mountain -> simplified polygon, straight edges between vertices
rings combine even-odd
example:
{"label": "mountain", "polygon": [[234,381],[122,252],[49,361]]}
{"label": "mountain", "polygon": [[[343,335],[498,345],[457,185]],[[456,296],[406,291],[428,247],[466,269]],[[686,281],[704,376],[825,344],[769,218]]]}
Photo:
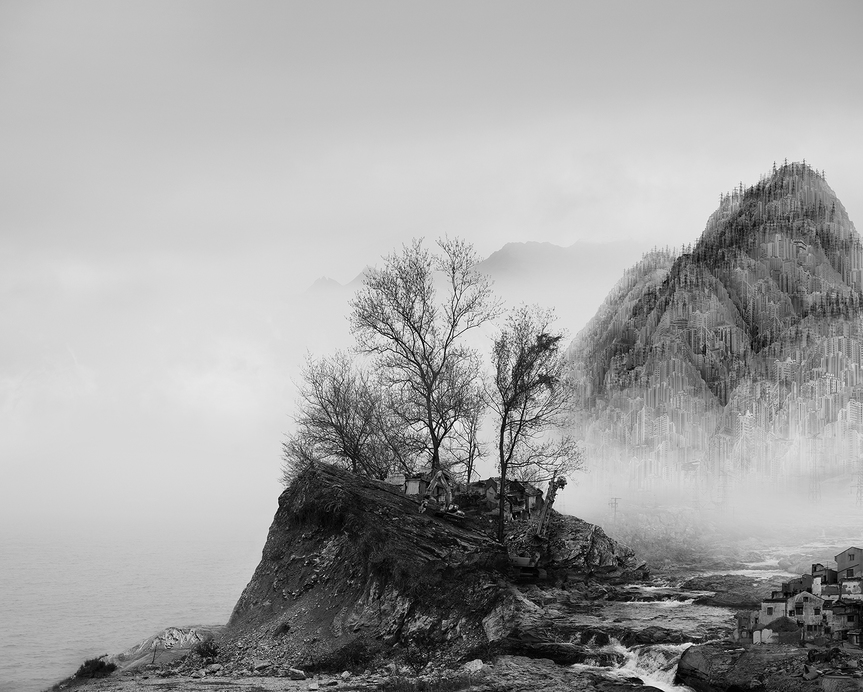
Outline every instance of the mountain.
{"label": "mountain", "polygon": [[511,305],[523,303],[553,307],[557,314],[559,326],[574,334],[589,320],[595,309],[614,284],[614,277],[643,253],[648,247],[630,242],[612,242],[604,243],[580,242],[564,247],[549,243],[524,242],[508,243],[477,265],[477,269],[489,275],[494,281],[495,291]]}
{"label": "mountain", "polygon": [[[615,276],[644,252],[648,247],[630,242],[581,242],[565,247],[545,242],[510,242],[476,265],[477,269],[492,278],[496,293],[510,305],[535,303],[555,309],[560,326],[574,333],[585,324],[613,285]],[[335,323],[346,312],[348,299],[360,287],[368,266],[349,283],[343,284],[327,277],[318,278],[305,292],[305,298],[318,316],[331,314]]]}
{"label": "mountain", "polygon": [[678,256],[663,251],[650,252],[625,274],[568,349],[578,399],[577,432],[584,437],[595,486],[603,485],[612,492],[677,488],[724,503],[731,489],[770,490],[764,501],[788,491],[808,493],[813,499],[828,488],[849,496],[849,472],[856,471],[863,446],[863,323],[861,317],[863,278],[863,245],[843,206],[821,174],[804,163],[783,164],[751,187],[740,186],[723,197],[697,242]]}

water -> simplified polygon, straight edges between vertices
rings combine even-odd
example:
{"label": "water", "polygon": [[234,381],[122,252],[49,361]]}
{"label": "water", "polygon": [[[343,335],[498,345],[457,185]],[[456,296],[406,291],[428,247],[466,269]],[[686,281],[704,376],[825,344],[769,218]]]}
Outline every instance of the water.
{"label": "water", "polygon": [[259,560],[264,535],[227,537],[221,535],[187,536],[180,527],[169,531],[126,535],[110,539],[91,532],[60,536],[12,536],[0,534],[0,692],[38,692],[74,672],[86,658],[118,652],[168,626],[224,624]]}
{"label": "water", "polygon": [[635,677],[640,679],[646,686],[652,686],[666,692],[693,692],[688,686],[673,684],[678,662],[683,653],[692,644],[664,644],[627,648],[612,638],[610,643],[598,651],[615,653],[623,656],[624,664],[613,668],[604,668],[583,664],[576,664],[573,668],[601,673],[606,678],[622,680]]}

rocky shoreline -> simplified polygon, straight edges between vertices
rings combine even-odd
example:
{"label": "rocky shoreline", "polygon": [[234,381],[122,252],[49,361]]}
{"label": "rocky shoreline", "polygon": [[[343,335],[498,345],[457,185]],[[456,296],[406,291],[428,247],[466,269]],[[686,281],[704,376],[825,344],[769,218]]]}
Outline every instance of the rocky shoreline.
{"label": "rocky shoreline", "polygon": [[[601,690],[611,692],[660,689],[644,682],[646,671],[630,665],[640,654],[656,663],[654,672],[668,685],[673,682],[677,659],[688,643],[707,641],[728,634],[731,611],[695,605],[693,601],[706,593],[664,585],[662,581],[610,584],[587,580],[570,582],[564,587],[547,584],[511,585],[507,599],[503,598],[483,622],[490,644],[480,657],[461,662],[396,646],[393,652],[394,661],[381,667],[312,672],[262,656],[256,647],[224,646],[215,657],[207,659],[196,652],[196,643],[222,634],[215,628],[169,629],[112,658],[120,669],[107,679],[68,680],[54,689],[73,690],[116,690],[120,692],[142,692],[146,690],[174,690],[192,692],[215,689],[236,691],[341,689],[346,690],[472,689],[477,690]],[[693,610],[698,618],[709,611],[714,619],[711,624],[670,621],[680,609]],[[171,641],[170,648],[152,652],[156,641]],[[653,613],[651,619],[641,619],[643,610]],[[633,620],[612,616],[629,612]],[[423,663],[422,654],[431,659]]]}
{"label": "rocky shoreline", "polygon": [[[732,575],[680,564],[652,577],[631,550],[610,538],[598,527],[573,517],[554,514],[547,539],[537,541],[527,522],[509,524],[508,547],[541,556],[529,569],[511,566],[503,546],[490,537],[480,515],[457,522],[417,512],[415,503],[383,484],[322,466],[284,492],[259,564],[225,628],[171,628],[110,659],[119,669],[107,679],[66,680],[54,689],[113,690],[250,690],[288,689],[497,690],[670,690],[679,681],[700,692],[727,692],[738,689],[797,689],[799,667],[773,666],[769,648],[750,652],[718,643],[730,638],[736,609],[752,609],[779,584],[782,574],[744,569],[747,563],[731,560]],[[755,670],[759,665],[781,682],[766,684]],[[846,674],[825,668],[818,677],[833,680]]]}

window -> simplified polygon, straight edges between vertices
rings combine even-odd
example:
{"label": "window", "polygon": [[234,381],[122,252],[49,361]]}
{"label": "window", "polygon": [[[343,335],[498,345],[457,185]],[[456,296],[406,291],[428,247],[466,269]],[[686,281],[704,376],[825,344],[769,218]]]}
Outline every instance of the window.
{"label": "window", "polygon": [[774,610],[773,607],[768,607],[770,606],[766,607],[766,614],[769,615],[773,615]]}
{"label": "window", "polygon": [[804,614],[804,610],[802,606],[797,606],[795,611],[795,615],[797,616],[801,616]]}
{"label": "window", "polygon": [[846,570],[846,578],[853,578],[854,576],[854,569],[852,568]]}
{"label": "window", "polygon": [[847,622],[850,623],[851,623],[855,622],[855,615],[853,614],[848,614],[846,617]]}
{"label": "window", "polygon": [[802,599],[804,603],[808,603],[809,601],[809,597],[804,595]]}
{"label": "window", "polygon": [[821,614],[821,610],[819,607],[815,607],[814,610],[814,615],[816,615],[816,616]]}
{"label": "window", "polygon": [[854,560],[855,558],[855,553],[850,553],[849,552],[848,557],[849,562]]}

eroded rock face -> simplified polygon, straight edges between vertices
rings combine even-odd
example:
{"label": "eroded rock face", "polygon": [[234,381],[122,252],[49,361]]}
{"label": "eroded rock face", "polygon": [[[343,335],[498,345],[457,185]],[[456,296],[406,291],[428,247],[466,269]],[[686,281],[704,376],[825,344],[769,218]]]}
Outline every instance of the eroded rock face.
{"label": "eroded rock face", "polygon": [[635,552],[606,535],[602,528],[574,517],[555,513],[550,523],[547,565],[552,568],[571,571],[578,574],[599,575],[606,577],[643,578],[647,577],[647,569],[645,564],[637,559]]}
{"label": "eroded rock face", "polygon": [[481,622],[501,592],[498,583],[507,564],[504,548],[483,532],[419,512],[417,504],[389,485],[320,464],[302,475],[282,496],[257,569],[234,609],[224,639],[227,647],[274,660],[274,666],[314,662],[361,638],[378,647],[410,642],[435,643],[462,654],[486,641]]}
{"label": "eroded rock face", "polygon": [[[347,651],[418,647],[455,659],[483,652],[518,653],[570,663],[584,658],[578,632],[564,613],[544,603],[559,598],[571,604],[584,593],[548,586],[548,590],[528,596],[508,580],[510,573],[506,550],[478,525],[419,513],[417,504],[389,485],[324,465],[317,465],[304,473],[283,493],[257,569],[236,605],[221,642],[230,657],[269,659],[275,669],[316,664]],[[580,589],[591,576],[616,577],[637,572],[640,566],[631,550],[607,537],[601,529],[575,518],[555,515],[550,525],[546,564],[561,575],[577,574]],[[562,647],[557,642],[575,642]]]}

